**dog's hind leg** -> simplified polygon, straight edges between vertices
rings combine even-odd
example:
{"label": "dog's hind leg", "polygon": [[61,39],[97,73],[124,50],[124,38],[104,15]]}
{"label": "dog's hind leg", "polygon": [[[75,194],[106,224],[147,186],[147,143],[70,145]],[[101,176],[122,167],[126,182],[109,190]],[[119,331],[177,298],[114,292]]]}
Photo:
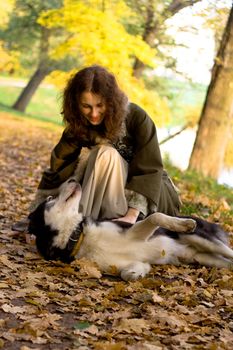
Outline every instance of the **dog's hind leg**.
{"label": "dog's hind leg", "polygon": [[127,236],[131,238],[132,239],[142,240],[144,241],[148,239],[150,239],[149,238],[159,226],[160,225],[156,223],[156,220],[151,216],[154,216],[158,213],[156,213],[149,216],[145,219],[141,221],[135,223],[127,232]]}
{"label": "dog's hind leg", "polygon": [[221,241],[219,240],[214,240],[215,245],[215,249],[216,253],[221,255],[228,259],[231,259],[233,263],[233,250]]}
{"label": "dog's hind leg", "polygon": [[184,235],[180,236],[180,239],[183,243],[188,244],[196,249],[200,252],[208,253],[212,254],[212,256],[220,255],[224,257],[233,261],[233,250],[221,241],[219,239],[215,239],[211,240],[211,236],[210,239],[203,238],[197,235],[198,234],[194,234],[192,235]]}
{"label": "dog's hind leg", "polygon": [[192,219],[172,217],[162,213],[157,212],[152,214],[142,221],[138,222],[134,225],[128,230],[127,235],[131,236],[134,239],[146,240],[151,236],[158,227],[162,227],[173,231],[182,233],[185,232],[191,232],[195,229],[196,225],[196,221]]}

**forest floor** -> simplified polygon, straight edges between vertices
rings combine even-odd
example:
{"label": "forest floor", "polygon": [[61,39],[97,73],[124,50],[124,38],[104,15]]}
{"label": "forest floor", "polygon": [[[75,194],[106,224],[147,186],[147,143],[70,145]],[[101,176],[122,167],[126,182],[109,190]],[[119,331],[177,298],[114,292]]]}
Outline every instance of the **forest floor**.
{"label": "forest floor", "polygon": [[[106,275],[102,276],[96,266],[85,260],[76,261],[69,266],[58,262],[46,262],[38,254],[34,245],[26,244],[24,235],[17,236],[11,229],[12,224],[28,214],[28,206],[36,190],[43,169],[48,166],[50,151],[61,135],[61,128],[41,122],[36,122],[1,112],[0,120],[0,253],[0,348],[11,350],[49,349],[58,350],[87,349],[108,350],[212,349],[232,349],[233,339],[233,272],[226,269],[207,268],[193,265],[184,267],[164,266],[155,266],[147,277],[134,282],[125,282],[114,276]],[[181,189],[181,196],[187,208],[199,208],[195,215],[207,214],[210,219],[219,222],[228,231],[233,233],[233,222],[230,205],[226,198],[212,199],[205,192],[196,194],[193,183],[186,183],[177,176],[175,182]]]}

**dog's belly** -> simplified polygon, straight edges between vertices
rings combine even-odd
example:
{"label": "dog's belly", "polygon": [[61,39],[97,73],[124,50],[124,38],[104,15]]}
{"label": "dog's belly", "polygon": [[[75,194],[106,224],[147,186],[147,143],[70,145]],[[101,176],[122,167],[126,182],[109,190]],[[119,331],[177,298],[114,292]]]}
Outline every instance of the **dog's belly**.
{"label": "dog's belly", "polygon": [[116,232],[103,232],[103,228],[99,229],[95,227],[95,229],[88,230],[85,234],[84,240],[80,250],[76,257],[78,258],[85,257],[97,263],[101,270],[108,271],[111,266],[115,266],[118,270],[122,270],[127,266],[133,263],[138,262],[153,264],[179,264],[179,257],[186,260],[185,256],[187,253],[187,248],[185,245],[181,245],[169,237],[163,236],[159,236],[148,241],[130,239],[126,234]]}
{"label": "dog's belly", "polygon": [[111,266],[115,266],[119,271],[132,262],[145,259],[144,254],[138,254],[138,250],[142,247],[134,245],[133,247],[129,244],[133,242],[124,242],[124,246],[121,244],[123,243],[120,239],[120,242],[116,239],[108,241],[104,240],[105,241],[99,240],[98,242],[88,241],[84,241],[80,250],[77,256],[77,258],[85,257],[97,263],[101,270],[108,271]]}

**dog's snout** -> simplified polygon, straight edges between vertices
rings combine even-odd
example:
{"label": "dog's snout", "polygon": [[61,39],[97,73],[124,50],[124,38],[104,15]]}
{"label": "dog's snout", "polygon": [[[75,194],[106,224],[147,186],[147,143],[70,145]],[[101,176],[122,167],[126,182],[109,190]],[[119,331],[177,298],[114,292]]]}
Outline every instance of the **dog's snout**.
{"label": "dog's snout", "polygon": [[76,180],[74,178],[70,178],[67,182],[70,183],[76,183]]}

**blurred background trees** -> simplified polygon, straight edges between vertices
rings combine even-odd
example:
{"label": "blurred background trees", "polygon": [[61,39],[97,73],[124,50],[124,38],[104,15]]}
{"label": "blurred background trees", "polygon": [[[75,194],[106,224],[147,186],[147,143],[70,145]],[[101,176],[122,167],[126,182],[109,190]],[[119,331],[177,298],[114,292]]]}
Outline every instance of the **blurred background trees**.
{"label": "blurred background trees", "polygon": [[[149,0],[144,1],[138,0],[128,0],[127,2],[137,15],[135,23],[129,24],[129,29],[135,34],[141,35],[144,41],[151,47],[157,49],[157,59],[164,62],[167,67],[174,67],[175,63],[171,56],[161,48],[168,46],[175,45],[174,41],[166,32],[167,27],[166,20],[172,17],[184,8],[193,5],[201,0],[177,0],[167,1],[157,0],[159,1]],[[139,57],[136,57],[133,66],[133,72],[134,76],[139,77],[142,75],[145,68],[146,67],[145,62],[142,62]]]}
{"label": "blurred background trees", "polygon": [[[0,21],[0,71],[5,76],[23,77],[27,82],[11,106],[18,111],[28,111],[32,98],[44,80],[61,90],[69,76],[78,69],[84,66],[97,63],[105,66],[116,74],[120,84],[131,100],[139,104],[147,110],[158,127],[171,128],[178,125],[178,133],[190,127],[198,130],[197,136],[189,167],[216,179],[222,166],[233,167],[232,122],[232,102],[231,76],[226,74],[232,69],[229,62],[233,61],[231,50],[226,52],[233,25],[227,21],[232,4],[230,0],[113,0],[52,0],[48,1],[36,0],[6,0],[0,6],[2,15]],[[194,61],[199,59],[195,44],[195,35],[201,31],[206,35],[210,32],[214,48],[208,52],[212,59],[216,56],[211,82],[204,102],[208,81],[204,79],[194,66]],[[227,98],[225,88],[217,88],[214,100],[218,101],[216,110],[212,107],[217,103],[209,100],[221,76],[227,90]],[[181,60],[182,54],[177,54],[178,50],[184,53],[187,45],[193,53],[187,60]],[[197,25],[184,21],[185,17],[192,18],[196,20]],[[197,154],[197,148],[205,148],[207,153]],[[190,97],[189,91],[195,91],[195,99]],[[205,65],[200,56],[199,68]],[[218,110],[220,102],[224,117]],[[194,76],[197,72],[199,80]],[[182,33],[184,39],[179,39]],[[201,147],[200,142],[205,140]],[[208,157],[211,152],[212,158]],[[200,114],[201,118],[198,124]]]}

